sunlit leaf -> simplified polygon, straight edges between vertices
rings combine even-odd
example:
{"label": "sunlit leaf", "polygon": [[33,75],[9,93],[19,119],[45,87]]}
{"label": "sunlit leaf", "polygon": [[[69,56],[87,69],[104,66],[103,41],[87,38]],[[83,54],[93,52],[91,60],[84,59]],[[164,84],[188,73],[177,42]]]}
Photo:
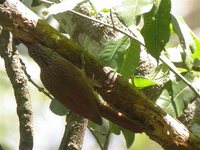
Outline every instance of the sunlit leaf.
{"label": "sunlit leaf", "polygon": [[150,80],[144,77],[140,76],[134,76],[132,80],[132,81],[136,87],[141,89],[147,87],[154,85],[158,84],[157,83]]}
{"label": "sunlit leaf", "polygon": [[170,15],[171,5],[170,0],[161,0],[159,4],[159,1],[154,5],[150,12],[144,14],[144,25],[141,31],[145,41],[145,45],[148,51],[151,55],[157,59],[159,58],[161,52],[165,46],[169,39],[170,35],[170,31],[171,13]]}
{"label": "sunlit leaf", "polygon": [[199,61],[200,59],[200,41],[193,33],[192,35],[193,39],[196,45],[195,51],[193,55],[193,58],[196,59],[196,57]]}
{"label": "sunlit leaf", "polygon": [[169,48],[166,48],[167,56],[170,61],[176,63],[182,63],[183,62],[182,59],[181,54],[183,50],[182,49],[180,45],[177,46]]}
{"label": "sunlit leaf", "polygon": [[181,55],[184,63],[188,70],[191,70],[194,61],[193,56],[192,54],[195,49],[196,49],[194,40],[193,39],[192,35],[190,30],[184,21],[179,17],[172,15],[172,23],[174,31],[177,35],[179,39],[181,46],[183,50],[182,54]]}
{"label": "sunlit leaf", "polygon": [[124,0],[120,6],[115,7],[115,11],[119,19],[127,26],[129,26],[133,24],[134,23],[136,23],[136,17],[144,13],[149,12],[153,5],[153,0]]}
{"label": "sunlit leaf", "polygon": [[103,7],[102,12],[108,13],[109,11],[110,13],[110,9],[104,8]]}

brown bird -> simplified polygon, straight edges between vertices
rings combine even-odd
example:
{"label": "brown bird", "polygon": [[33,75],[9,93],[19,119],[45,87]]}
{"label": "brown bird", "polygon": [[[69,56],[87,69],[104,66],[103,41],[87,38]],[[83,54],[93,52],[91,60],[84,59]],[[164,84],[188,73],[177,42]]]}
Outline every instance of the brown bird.
{"label": "brown bird", "polygon": [[28,49],[29,54],[39,66],[41,70],[40,78],[43,84],[50,93],[60,102],[66,107],[79,115],[87,118],[98,124],[102,124],[102,119],[99,111],[97,105],[96,101],[98,100],[94,92],[83,71],[75,66],[73,64],[51,49],[41,45],[37,44],[25,43]]}

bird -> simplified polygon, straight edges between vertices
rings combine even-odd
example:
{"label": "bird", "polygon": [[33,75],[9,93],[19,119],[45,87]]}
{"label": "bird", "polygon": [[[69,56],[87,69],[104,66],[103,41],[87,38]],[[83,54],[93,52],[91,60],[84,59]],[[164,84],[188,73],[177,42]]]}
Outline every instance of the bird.
{"label": "bird", "polygon": [[53,97],[66,107],[77,114],[83,117],[87,118],[96,123],[102,125],[102,118],[99,110],[97,104],[98,98],[85,74],[82,69],[78,68],[65,58],[56,52],[46,46],[40,45],[42,44],[28,43],[26,42],[25,44],[28,49],[29,56],[40,66],[40,78],[44,86],[49,92]]}

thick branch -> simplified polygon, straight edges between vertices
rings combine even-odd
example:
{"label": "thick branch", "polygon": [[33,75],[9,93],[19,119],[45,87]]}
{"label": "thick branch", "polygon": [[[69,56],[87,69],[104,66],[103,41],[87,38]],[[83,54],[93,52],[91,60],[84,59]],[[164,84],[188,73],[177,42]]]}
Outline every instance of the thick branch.
{"label": "thick branch", "polygon": [[87,127],[88,120],[75,114],[72,112],[70,112],[67,116],[66,120],[67,124],[65,130],[64,136],[63,136],[61,144],[59,148],[59,150],[81,150],[82,148],[83,140],[85,133],[85,131]]}
{"label": "thick branch", "polygon": [[[104,66],[97,60],[89,54],[84,54],[85,68],[88,77],[92,78],[98,85],[94,83],[94,87],[97,91],[109,105],[103,103],[99,103],[99,107],[101,112],[104,117],[118,124],[135,132],[144,132],[150,136],[154,140],[161,144],[165,149],[172,150],[170,149],[179,150],[193,150],[197,149],[190,143],[198,143],[200,140],[191,135],[185,126],[165,113],[158,107],[154,104],[139,91],[130,85],[127,80],[107,67]],[[81,67],[81,54],[85,52],[73,42],[65,37],[60,33],[48,25],[45,21],[41,20],[34,14],[19,2],[16,0],[6,0],[8,1],[0,5],[0,24],[9,30],[20,40],[32,43],[38,43],[48,47],[55,51],[78,67]]]}
{"label": "thick branch", "polygon": [[19,118],[20,126],[20,141],[19,150],[32,150],[33,146],[33,139],[32,118],[32,109],[31,104],[30,97],[27,85],[27,80],[26,76],[23,71],[21,66],[18,52],[14,49],[13,48],[12,42],[12,38],[9,38],[9,34],[7,31],[3,31],[1,37],[0,41],[1,49],[1,55],[3,58],[5,62],[5,66],[8,76],[9,77],[13,87],[16,100],[17,104],[17,113]]}

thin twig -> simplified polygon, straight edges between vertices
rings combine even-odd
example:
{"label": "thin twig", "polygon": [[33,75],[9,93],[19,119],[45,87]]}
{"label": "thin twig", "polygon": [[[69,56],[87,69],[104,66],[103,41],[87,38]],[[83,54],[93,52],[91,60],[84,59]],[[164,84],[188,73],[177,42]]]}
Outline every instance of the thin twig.
{"label": "thin twig", "polygon": [[110,137],[110,135],[111,133],[109,129],[107,135],[106,133],[106,138],[104,144],[104,148],[103,146],[104,149],[102,150],[108,150],[109,143]]}
{"label": "thin twig", "polygon": [[112,9],[110,9],[110,18],[114,29],[115,28],[116,28],[114,24],[113,15],[112,16],[113,12],[112,14]]}
{"label": "thin twig", "polygon": [[92,0],[87,0],[94,11],[97,12],[95,7],[91,1]]}
{"label": "thin twig", "polygon": [[46,0],[39,0],[44,3],[50,4],[53,5],[51,4],[55,4],[57,3]]}
{"label": "thin twig", "polygon": [[[131,31],[129,27],[127,27],[127,25],[123,22],[123,20],[118,17],[117,13],[114,14],[116,15],[117,18],[119,21],[126,28],[126,30],[128,30],[130,32],[126,34],[129,34],[129,36],[127,35],[128,37],[132,38],[132,37],[138,37],[135,35],[132,30]],[[112,9],[110,9],[110,18],[112,22],[113,28],[115,30],[117,27],[114,25],[114,20],[113,20],[113,12],[112,12]],[[131,33],[132,34],[132,36],[129,33]],[[138,42],[141,42],[137,40]],[[120,30],[121,30],[121,29]],[[122,30],[123,31],[123,30]],[[124,32],[125,32],[125,31]],[[130,37],[131,36],[131,37]]]}
{"label": "thin twig", "polygon": [[119,32],[131,38],[136,40],[142,44],[140,41],[138,41],[137,37],[135,37],[131,35],[125,31],[122,30],[114,26],[107,23],[101,21],[94,18],[92,18],[88,16],[85,15],[73,10],[67,10],[70,12],[79,16],[83,17],[87,19],[101,24],[113,29],[114,30]]}
{"label": "thin twig", "polygon": [[22,66],[22,68],[30,83],[31,82],[38,90],[38,91],[43,93],[52,100],[54,100],[54,98],[55,97],[51,96],[51,94],[46,91],[45,90],[44,88],[39,86],[38,84],[33,81],[31,77],[27,71],[26,66],[22,59],[20,57],[20,62]]}

